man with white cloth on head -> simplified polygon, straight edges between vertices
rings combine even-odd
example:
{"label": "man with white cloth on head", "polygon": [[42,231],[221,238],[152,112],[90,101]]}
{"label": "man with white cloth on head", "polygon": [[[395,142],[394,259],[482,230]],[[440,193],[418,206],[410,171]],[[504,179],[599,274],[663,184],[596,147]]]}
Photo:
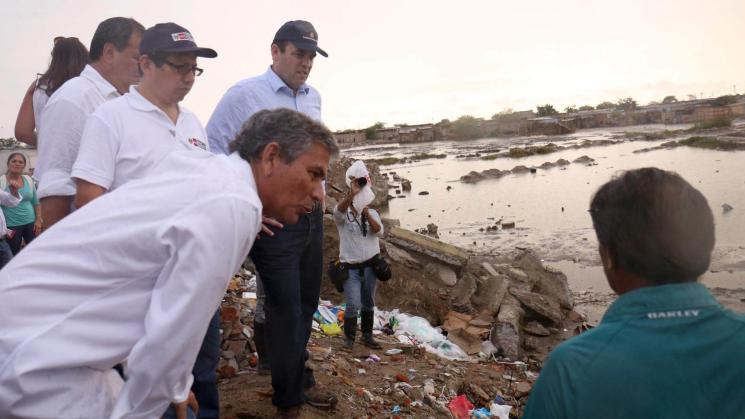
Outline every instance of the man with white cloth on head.
{"label": "man with white cloth on head", "polygon": [[376,210],[368,208],[374,199],[369,172],[362,161],[355,161],[346,172],[346,182],[350,189],[349,193],[334,209],[333,214],[340,238],[340,262],[348,266],[348,278],[343,286],[346,305],[344,320],[345,348],[352,350],[355,340],[359,317],[364,345],[374,349],[382,348],[373,337],[375,295],[378,279],[372,266],[380,256],[379,237],[383,237],[384,231],[380,216]]}

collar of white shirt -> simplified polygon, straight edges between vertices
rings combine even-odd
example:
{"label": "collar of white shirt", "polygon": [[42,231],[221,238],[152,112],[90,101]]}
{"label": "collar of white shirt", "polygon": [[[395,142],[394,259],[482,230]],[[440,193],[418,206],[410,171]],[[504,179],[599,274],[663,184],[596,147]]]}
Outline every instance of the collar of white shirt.
{"label": "collar of white shirt", "polygon": [[84,69],[80,75],[85,78],[92,82],[98,91],[106,98],[115,97],[119,96],[119,94],[115,87],[110,83],[94,68],[90,65],[86,65]]}
{"label": "collar of white shirt", "polygon": [[[129,90],[129,94],[126,95],[129,105],[133,108],[145,112],[157,112],[165,116],[165,113],[159,108],[139,93],[138,89],[136,85],[132,85]],[[179,111],[179,120],[181,117],[182,109],[178,103]]]}
{"label": "collar of white shirt", "polygon": [[[263,75],[268,82],[275,93],[284,88],[287,92],[292,92],[292,90],[273,70],[270,65],[266,73]],[[300,86],[298,93],[302,92],[307,95],[311,87],[305,83]]]}
{"label": "collar of white shirt", "polygon": [[249,162],[242,158],[237,151],[236,151],[227,156],[240,176],[246,178],[251,186],[256,192],[258,196],[258,191],[256,181],[251,167]]}

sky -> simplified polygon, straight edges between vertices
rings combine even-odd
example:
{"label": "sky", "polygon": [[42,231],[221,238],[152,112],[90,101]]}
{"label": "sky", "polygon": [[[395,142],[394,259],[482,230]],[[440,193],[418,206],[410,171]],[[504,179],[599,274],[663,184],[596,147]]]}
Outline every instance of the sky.
{"label": "sky", "polygon": [[353,1],[331,0],[306,1],[78,0],[0,0],[3,17],[0,27],[3,76],[0,81],[0,137],[12,137],[15,118],[24,93],[36,74],[46,70],[54,36],[77,36],[87,46],[99,22],[111,16],[133,17],[147,27],[171,20],[189,29],[199,45],[217,49],[217,59],[199,59],[205,71],[183,103],[206,124],[221,95],[238,80],[263,73],[271,63],[270,46],[274,33],[286,20],[303,19],[313,23],[319,35],[319,46],[329,53],[329,58],[317,57],[308,81],[323,95],[323,121],[333,130],[363,128],[379,121],[389,126],[399,123],[427,123],[469,115],[487,118],[506,109],[527,110],[548,102],[560,111],[570,105],[592,105],[631,96],[642,105],[675,94],[680,100],[690,94],[706,97],[745,92],[745,1],[741,0],[493,0],[477,1],[401,0]]}

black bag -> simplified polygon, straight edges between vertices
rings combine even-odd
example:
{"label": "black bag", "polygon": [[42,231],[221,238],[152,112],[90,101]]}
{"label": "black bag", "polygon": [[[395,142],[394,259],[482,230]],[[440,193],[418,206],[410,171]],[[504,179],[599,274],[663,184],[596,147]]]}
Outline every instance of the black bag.
{"label": "black bag", "polygon": [[335,288],[339,293],[343,293],[344,289],[343,285],[348,278],[349,271],[348,269],[348,265],[339,261],[338,259],[334,259],[329,262],[327,272],[328,275]]}
{"label": "black bag", "polygon": [[379,280],[383,282],[390,280],[392,276],[392,272],[390,266],[383,256],[378,254],[371,259],[371,264],[373,271],[377,278]]}

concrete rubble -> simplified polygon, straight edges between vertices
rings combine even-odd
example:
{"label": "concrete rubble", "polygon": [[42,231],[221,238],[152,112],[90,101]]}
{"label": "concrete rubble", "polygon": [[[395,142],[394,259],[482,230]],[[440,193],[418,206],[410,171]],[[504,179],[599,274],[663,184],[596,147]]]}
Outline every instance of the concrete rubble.
{"label": "concrete rubble", "polygon": [[[342,350],[342,336],[329,336],[318,329],[311,337],[309,365],[315,369],[318,381],[339,395],[340,401],[336,411],[311,414],[303,417],[394,417],[449,417],[448,402],[464,393],[476,407],[488,408],[495,399],[512,406],[512,415],[520,416],[536,374],[550,349],[570,336],[582,319],[567,318],[574,304],[564,274],[545,267],[532,251],[518,251],[511,255],[476,255],[436,239],[401,228],[396,221],[383,219],[387,234],[381,240],[382,253],[391,264],[393,279],[378,285],[376,304],[380,310],[395,310],[425,319],[431,326],[440,327],[447,340],[461,348],[470,357],[470,361],[452,361],[422,350],[414,340],[402,340],[400,336],[375,335],[384,347],[381,351],[359,347],[350,353]],[[270,401],[270,379],[257,374],[252,324],[255,299],[251,272],[245,270],[231,281],[222,310],[222,356],[218,370],[227,417],[270,417],[275,414]],[[338,255],[338,234],[332,218],[327,214],[324,219],[324,263]],[[328,279],[323,278],[321,298],[340,305],[343,299]],[[330,184],[341,185],[344,166],[331,172]],[[255,386],[258,390],[246,392]]]}

